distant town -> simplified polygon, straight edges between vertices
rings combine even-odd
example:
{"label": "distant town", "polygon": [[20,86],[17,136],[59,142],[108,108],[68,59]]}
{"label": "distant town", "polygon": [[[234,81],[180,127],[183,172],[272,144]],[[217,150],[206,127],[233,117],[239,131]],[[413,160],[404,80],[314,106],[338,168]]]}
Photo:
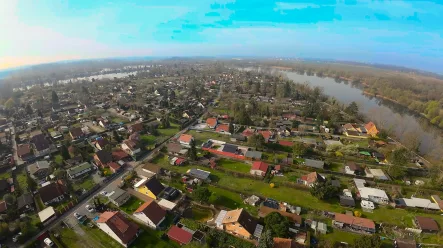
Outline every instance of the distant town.
{"label": "distant town", "polygon": [[[87,72],[78,65],[62,65],[57,73],[51,73],[51,65],[46,65],[38,72],[24,73],[19,82],[6,84],[2,87],[0,113],[0,247],[157,247],[233,247],[237,248],[354,247],[362,248],[387,247],[405,248],[420,247],[440,247],[443,242],[443,194],[440,180],[433,164],[397,140],[375,120],[361,114],[357,103],[342,104],[321,88],[290,80],[275,67],[264,64],[261,70],[238,68],[225,61],[155,60],[130,64],[116,61],[90,64]],[[307,71],[293,69],[302,75]]]}

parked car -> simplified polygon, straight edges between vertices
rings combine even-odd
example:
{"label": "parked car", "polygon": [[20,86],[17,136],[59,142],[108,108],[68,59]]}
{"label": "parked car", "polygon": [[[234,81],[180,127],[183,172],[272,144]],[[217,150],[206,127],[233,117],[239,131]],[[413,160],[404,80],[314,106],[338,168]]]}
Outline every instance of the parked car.
{"label": "parked car", "polygon": [[87,212],[93,213],[91,212],[95,212],[95,210],[92,206],[88,205],[85,206],[85,208],[89,211]]}
{"label": "parked car", "polygon": [[51,239],[47,238],[45,238],[44,241],[45,244],[51,247],[54,245],[54,244]]}
{"label": "parked car", "polygon": [[76,212],[75,211],[74,215],[79,221],[83,216],[80,214]]}

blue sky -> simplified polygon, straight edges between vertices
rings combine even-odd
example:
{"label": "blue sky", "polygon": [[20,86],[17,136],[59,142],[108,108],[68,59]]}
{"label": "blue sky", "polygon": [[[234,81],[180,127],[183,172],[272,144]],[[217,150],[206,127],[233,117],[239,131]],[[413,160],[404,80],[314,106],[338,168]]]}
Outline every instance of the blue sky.
{"label": "blue sky", "polygon": [[140,0],[93,0],[58,1],[54,0],[9,0],[0,2],[0,29],[7,39],[0,39],[0,68],[61,60],[126,56],[211,56],[216,55],[308,57],[401,65],[443,73],[443,1],[356,1],[348,0],[328,1],[285,1],[245,0],[234,1],[186,0]]}

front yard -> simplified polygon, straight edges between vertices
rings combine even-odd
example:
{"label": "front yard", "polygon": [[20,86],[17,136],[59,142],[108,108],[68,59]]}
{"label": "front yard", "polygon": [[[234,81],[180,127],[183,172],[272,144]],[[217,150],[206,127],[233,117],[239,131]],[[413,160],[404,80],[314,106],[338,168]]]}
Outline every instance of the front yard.
{"label": "front yard", "polygon": [[92,176],[89,176],[82,179],[76,180],[73,184],[74,191],[75,190],[83,190],[83,189],[87,191],[93,188],[96,184],[93,179]]}
{"label": "front yard", "polygon": [[124,204],[120,207],[120,209],[129,214],[133,214],[138,207],[144,203],[143,201],[133,196],[131,196],[131,198]]}

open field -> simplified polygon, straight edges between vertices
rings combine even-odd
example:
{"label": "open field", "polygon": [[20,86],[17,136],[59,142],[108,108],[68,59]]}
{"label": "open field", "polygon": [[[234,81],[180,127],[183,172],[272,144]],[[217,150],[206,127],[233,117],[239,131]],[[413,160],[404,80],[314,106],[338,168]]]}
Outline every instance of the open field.
{"label": "open field", "polygon": [[218,164],[218,165],[226,169],[238,172],[247,173],[249,173],[251,169],[251,165],[238,161],[231,160],[227,159],[221,159],[217,162]]}

